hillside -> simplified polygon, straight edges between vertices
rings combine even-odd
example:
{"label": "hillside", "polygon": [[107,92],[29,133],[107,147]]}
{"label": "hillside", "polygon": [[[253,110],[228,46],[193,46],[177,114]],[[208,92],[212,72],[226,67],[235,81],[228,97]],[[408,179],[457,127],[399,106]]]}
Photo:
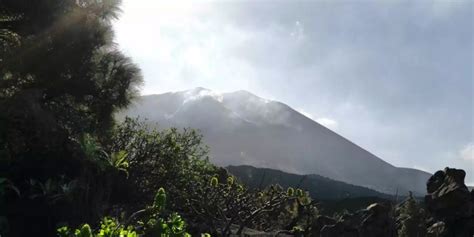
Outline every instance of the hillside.
{"label": "hillside", "polygon": [[386,193],[405,193],[412,191],[417,194],[425,194],[425,183],[429,176],[426,172],[412,169],[398,168],[386,162],[341,136],[305,116],[283,103],[264,99],[245,91],[239,91],[221,94],[202,88],[197,88],[192,90],[154,95],[143,96],[126,110],[121,112],[118,117],[122,118],[126,116],[146,118],[150,124],[159,124],[160,128],[165,128],[174,126],[197,128],[203,133],[205,141],[210,147],[212,162],[220,166],[235,165],[249,165],[275,169],[298,174],[316,174],[333,179],[365,187]]}
{"label": "hillside", "polygon": [[278,170],[263,168],[258,168],[250,166],[229,166],[225,168],[232,174],[235,175],[238,179],[251,188],[262,188],[270,185],[277,184],[281,185],[285,189],[289,187],[298,187],[309,192],[310,196],[319,200],[336,200],[363,197],[376,197],[389,199],[393,196],[385,194],[366,188],[334,180],[318,175],[313,174],[309,175],[301,175],[288,173]]}

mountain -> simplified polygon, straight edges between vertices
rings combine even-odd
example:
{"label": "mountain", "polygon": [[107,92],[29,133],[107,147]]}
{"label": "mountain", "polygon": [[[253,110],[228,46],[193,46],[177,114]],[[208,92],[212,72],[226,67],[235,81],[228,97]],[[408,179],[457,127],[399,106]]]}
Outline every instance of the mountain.
{"label": "mountain", "polygon": [[270,168],[298,174],[316,174],[337,180],[391,194],[413,192],[420,195],[425,193],[425,183],[431,174],[419,170],[395,167],[341,136],[305,116],[286,105],[277,101],[267,100],[245,91],[239,91],[228,93],[216,93],[210,90],[202,88],[196,88],[188,91],[174,92],[140,97],[133,105],[118,115],[119,120],[125,116],[146,118],[152,124],[158,123],[161,129],[172,126],[181,127],[190,127],[198,129],[203,133],[205,142],[210,146],[210,152],[211,161],[220,166],[235,165],[250,165],[258,167]]}
{"label": "mountain", "polygon": [[251,166],[244,165],[240,166],[230,166],[226,167],[229,173],[230,173],[249,187],[252,188],[266,187],[270,185],[277,184],[281,185],[285,189],[289,187],[298,187],[309,192],[310,196],[319,200],[335,200],[364,197],[377,197],[387,199],[393,199],[392,195],[381,193],[371,189],[334,180],[315,174],[303,175],[293,174],[274,169],[258,168]]}

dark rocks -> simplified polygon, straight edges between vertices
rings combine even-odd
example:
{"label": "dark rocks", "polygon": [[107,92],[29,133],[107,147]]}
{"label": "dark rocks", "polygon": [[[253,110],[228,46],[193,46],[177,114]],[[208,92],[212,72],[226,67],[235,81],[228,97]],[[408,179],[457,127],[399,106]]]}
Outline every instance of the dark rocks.
{"label": "dark rocks", "polygon": [[352,214],[344,214],[340,219],[336,221],[333,219],[326,217],[318,217],[314,225],[312,236],[331,237],[389,237],[394,236],[395,231],[391,208],[383,204],[375,203],[370,205],[365,209]]}
{"label": "dark rocks", "polygon": [[354,227],[349,226],[342,222],[337,222],[336,224],[332,225],[326,225],[321,229],[320,236],[323,237],[337,237],[335,236],[344,237],[357,237],[359,236],[358,229]]}
{"label": "dark rocks", "polygon": [[447,233],[445,223],[441,221],[439,221],[430,226],[427,231],[428,232],[427,235],[429,237],[437,237],[446,236]]}
{"label": "dark rocks", "polygon": [[368,237],[387,237],[394,236],[395,231],[393,218],[392,217],[391,210],[388,206],[376,203],[367,207],[368,214],[363,220],[361,224],[360,230],[361,236]]}
{"label": "dark rocks", "polygon": [[446,168],[442,171],[438,171],[427,181],[427,189],[428,193],[425,197],[425,201],[427,209],[438,222],[429,227],[429,234],[437,232],[443,233],[440,235],[430,235],[433,236],[466,237],[470,237],[474,236],[474,194],[468,190],[464,182],[464,179],[466,174],[464,170],[456,169]]}
{"label": "dark rocks", "polygon": [[338,222],[334,219],[326,216],[321,216],[320,214],[312,224],[312,228],[313,232],[312,231],[312,236],[316,236],[319,237],[321,232],[321,228],[322,230],[324,226],[327,226],[334,225]]}

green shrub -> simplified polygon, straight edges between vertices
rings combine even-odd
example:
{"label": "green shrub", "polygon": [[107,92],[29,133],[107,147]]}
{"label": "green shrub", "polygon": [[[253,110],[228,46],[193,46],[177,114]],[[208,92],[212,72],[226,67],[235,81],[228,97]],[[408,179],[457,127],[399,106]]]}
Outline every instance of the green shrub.
{"label": "green shrub", "polygon": [[135,230],[134,232],[134,227],[130,226],[126,228],[118,223],[116,219],[107,217],[104,217],[100,223],[100,228],[95,231],[94,232],[88,224],[83,224],[80,228],[73,230],[66,226],[61,227],[57,229],[57,233],[58,237],[135,237],[139,236]]}
{"label": "green shrub", "polygon": [[[172,213],[166,216],[161,212],[165,209],[166,201],[166,194],[164,189],[160,188],[156,194],[156,199],[153,205],[133,213],[124,224],[120,223],[117,218],[104,217],[100,223],[100,227],[94,231],[91,228],[89,224],[84,224],[79,228],[75,229],[74,231],[67,226],[64,226],[57,229],[57,235],[60,237],[125,237],[148,236],[152,237],[156,236],[165,237],[190,237],[191,235],[186,232],[186,222],[176,213]],[[140,219],[133,225],[129,225],[126,227],[124,226],[135,219]],[[142,219],[138,217],[142,215]]]}

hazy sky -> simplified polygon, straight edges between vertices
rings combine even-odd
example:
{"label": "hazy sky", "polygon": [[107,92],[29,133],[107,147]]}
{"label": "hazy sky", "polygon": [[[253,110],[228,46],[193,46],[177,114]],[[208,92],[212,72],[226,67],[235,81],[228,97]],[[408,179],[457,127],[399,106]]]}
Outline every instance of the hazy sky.
{"label": "hazy sky", "polygon": [[474,184],[474,161],[473,8],[473,1],[444,0],[432,1],[368,1],[364,0],[344,1],[335,0],[321,1],[225,1],[213,2],[191,1],[124,0],[122,18],[115,23],[117,44],[142,68],[145,80],[142,94],[152,94],[189,89],[200,86],[219,92],[225,92],[243,89],[265,98],[281,101],[328,127],[385,160],[397,166],[412,167],[433,172],[446,166],[462,168],[468,172],[467,181]]}

